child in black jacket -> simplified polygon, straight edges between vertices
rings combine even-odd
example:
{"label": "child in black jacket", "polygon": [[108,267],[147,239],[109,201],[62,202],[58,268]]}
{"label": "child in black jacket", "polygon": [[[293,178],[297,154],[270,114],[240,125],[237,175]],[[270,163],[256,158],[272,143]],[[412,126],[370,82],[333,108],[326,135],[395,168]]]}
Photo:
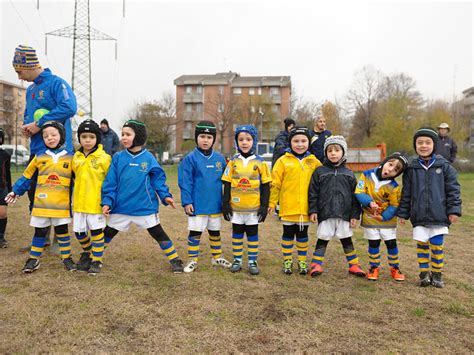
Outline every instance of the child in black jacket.
{"label": "child in black jacket", "polygon": [[352,171],[345,166],[347,150],[347,144],[343,136],[331,136],[326,139],[324,146],[325,159],[323,165],[316,169],[312,176],[309,191],[309,211],[310,219],[313,223],[318,220],[317,241],[310,268],[310,276],[315,277],[321,275],[323,271],[322,266],[327,245],[331,239],[340,239],[349,267],[349,273],[361,277],[365,277],[366,273],[361,269],[358,258],[351,239],[353,229],[360,216],[361,208],[354,194],[357,181]]}
{"label": "child in black jacket", "polygon": [[[6,195],[12,190],[12,185],[10,168],[10,164],[11,156],[7,151],[0,147],[0,248],[7,248],[8,244],[5,238],[5,233],[7,222],[7,204],[5,200]],[[5,133],[3,129],[0,128],[0,146],[3,145]]]}

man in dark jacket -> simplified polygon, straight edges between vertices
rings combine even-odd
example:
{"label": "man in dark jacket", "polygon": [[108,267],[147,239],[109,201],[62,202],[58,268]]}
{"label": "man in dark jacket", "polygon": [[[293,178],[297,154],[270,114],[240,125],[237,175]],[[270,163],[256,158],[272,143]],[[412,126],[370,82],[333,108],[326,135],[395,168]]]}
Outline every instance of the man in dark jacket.
{"label": "man in dark jacket", "polygon": [[323,162],[324,158],[324,145],[327,138],[332,135],[331,131],[326,129],[326,119],[322,116],[318,116],[315,121],[309,148],[310,152],[315,155],[317,159]]}
{"label": "man in dark jacket", "polygon": [[448,136],[450,129],[449,125],[446,123],[441,123],[438,127],[438,136],[439,138],[436,147],[435,153],[441,155],[451,163],[454,163],[457,153],[457,146],[454,140]]}
{"label": "man in dark jacket", "polygon": [[105,151],[111,156],[119,150],[120,144],[119,138],[117,134],[111,129],[110,129],[108,121],[104,119],[100,122],[101,136],[101,142]]}
{"label": "man in dark jacket", "polygon": [[275,139],[275,143],[274,148],[272,159],[272,169],[275,164],[278,158],[285,154],[285,149],[289,147],[290,145],[288,140],[289,132],[295,125],[295,121],[289,117],[284,120],[285,130],[281,131]]}

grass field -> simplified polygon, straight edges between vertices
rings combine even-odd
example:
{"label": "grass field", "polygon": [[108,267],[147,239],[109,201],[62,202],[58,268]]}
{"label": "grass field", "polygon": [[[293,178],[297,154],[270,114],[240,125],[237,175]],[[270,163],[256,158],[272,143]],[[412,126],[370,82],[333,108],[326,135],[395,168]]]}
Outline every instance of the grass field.
{"label": "grass field", "polygon": [[[199,268],[194,274],[173,275],[165,257],[153,239],[143,232],[135,229],[118,235],[105,253],[103,273],[94,278],[82,273],[67,273],[57,257],[45,253],[40,269],[29,276],[19,272],[28,256],[19,252],[19,248],[30,243],[33,229],[28,226],[27,197],[21,198],[15,206],[10,208],[7,236],[11,246],[1,250],[0,307],[0,353],[79,352],[97,353],[112,352],[177,352],[181,353],[204,352],[369,352],[474,353],[474,262],[472,242],[474,222],[474,174],[461,174],[464,217],[452,227],[445,246],[445,289],[419,288],[415,247],[409,223],[398,230],[401,268],[408,278],[404,283],[396,283],[389,278],[385,249],[381,248],[383,267],[380,281],[372,282],[348,275],[340,242],[329,243],[324,275],[317,279],[295,275],[288,276],[281,273],[280,239],[282,227],[278,221],[270,217],[260,228],[260,257],[261,275],[252,278],[247,272],[236,274],[210,267],[209,240],[203,238]],[[163,226],[176,244],[181,257],[186,261],[186,218],[181,207],[177,210],[161,207],[160,214]],[[361,228],[356,229],[354,241],[363,265],[367,266],[367,243],[362,237]],[[230,225],[226,221],[222,231],[225,256],[231,260]],[[170,188],[178,201],[179,196],[175,167],[168,170]],[[316,226],[310,226],[310,256],[314,247]],[[73,250],[76,260],[81,250],[74,239]]]}

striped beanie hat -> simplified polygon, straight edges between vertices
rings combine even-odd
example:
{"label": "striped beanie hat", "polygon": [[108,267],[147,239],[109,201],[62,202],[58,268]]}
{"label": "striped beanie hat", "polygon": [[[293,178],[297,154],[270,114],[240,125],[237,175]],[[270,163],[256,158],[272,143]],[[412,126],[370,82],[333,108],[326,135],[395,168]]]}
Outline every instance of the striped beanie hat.
{"label": "striped beanie hat", "polygon": [[26,70],[30,69],[41,68],[36,52],[34,48],[22,45],[19,45],[15,50],[14,58],[12,63],[15,70]]}

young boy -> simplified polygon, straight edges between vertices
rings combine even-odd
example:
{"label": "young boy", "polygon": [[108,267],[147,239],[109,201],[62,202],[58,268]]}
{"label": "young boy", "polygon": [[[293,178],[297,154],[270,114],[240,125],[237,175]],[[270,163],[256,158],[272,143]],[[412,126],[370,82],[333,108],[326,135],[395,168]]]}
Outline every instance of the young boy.
{"label": "young boy", "polygon": [[171,240],[161,226],[158,213],[159,205],[157,194],[164,205],[170,205],[177,208],[166,184],[166,176],[164,171],[150,152],[143,147],[146,142],[147,134],[145,124],[134,120],[129,120],[123,125],[121,141],[125,149],[114,154],[112,162],[102,187],[102,211],[106,216],[110,216],[106,227],[104,231],[105,245],[109,244],[113,237],[120,231],[127,231],[131,223],[136,224],[139,228],[146,229],[157,242],[165,253],[172,267],[173,273],[182,273],[183,265]]}
{"label": "young boy", "polygon": [[444,287],[442,276],[444,253],[443,249],[444,235],[448,234],[450,224],[456,222],[461,215],[461,207],[460,186],[457,180],[457,172],[448,161],[439,155],[435,155],[434,151],[438,138],[437,132],[429,127],[424,127],[417,130],[414,135],[413,144],[418,157],[411,161],[403,176],[402,194],[397,216],[403,219],[410,219],[413,226],[413,239],[417,241],[417,252],[420,274],[420,286],[425,287],[431,284],[435,287],[440,288]]}
{"label": "young boy", "polygon": [[395,179],[405,170],[408,164],[407,158],[401,153],[395,152],[384,159],[377,168],[367,170],[362,173],[359,179],[355,193],[356,197],[363,207],[362,221],[361,225],[364,231],[364,236],[369,242],[368,250],[370,269],[368,273],[367,278],[374,281],[378,279],[380,268],[380,241],[384,240],[387,250],[391,276],[395,281],[404,281],[405,277],[400,271],[399,266],[398,249],[396,239],[396,231],[397,221],[396,214],[400,199],[400,188]]}
{"label": "young boy", "polygon": [[102,259],[104,248],[104,241],[103,230],[107,224],[100,205],[101,199],[101,190],[103,182],[110,166],[111,158],[103,149],[101,142],[101,135],[99,125],[91,119],[85,119],[79,126],[77,130],[78,138],[81,148],[73,155],[72,168],[75,176],[73,202],[73,210],[74,214],[73,227],[76,237],[80,243],[83,250],[81,257],[77,265],[77,269],[81,271],[86,271],[90,275],[95,275],[101,271],[102,265]]}
{"label": "young boy", "polygon": [[72,173],[72,153],[63,147],[66,136],[66,131],[63,125],[57,121],[48,121],[41,126],[41,134],[47,149],[38,153],[29,164],[25,170],[22,177],[17,181],[6,198],[7,203],[13,203],[30,188],[31,180],[34,175],[38,173],[37,183],[31,215],[30,225],[35,227],[35,234],[32,241],[29,258],[22,271],[26,273],[32,273],[40,267],[40,258],[42,254],[49,227],[53,225],[58,241],[62,260],[65,267],[68,271],[76,271],[76,266],[71,257],[71,249],[68,225],[71,221],[70,198],[70,188]]}
{"label": "young boy", "polygon": [[[7,224],[7,204],[5,198],[10,191],[11,193],[12,187],[10,165],[11,156],[8,152],[0,147],[0,248],[7,248],[8,243],[5,238],[5,232]],[[0,128],[0,145],[4,144],[5,133],[3,129]]]}
{"label": "young boy", "polygon": [[262,158],[255,154],[258,140],[258,133],[254,125],[241,125],[236,128],[235,135],[235,142],[238,153],[228,163],[222,178],[224,185],[223,208],[224,218],[232,223],[232,240],[234,260],[230,269],[231,272],[239,272],[242,268],[243,244],[244,233],[247,235],[248,245],[248,270],[251,275],[258,275],[260,271],[257,263],[258,253],[258,224],[264,222],[268,211],[271,178],[268,167]]}
{"label": "young boy", "polygon": [[283,156],[278,159],[272,170],[272,182],[269,207],[270,214],[280,201],[280,215],[283,225],[283,232],[281,243],[283,258],[283,272],[288,275],[292,275],[293,261],[293,249],[294,241],[296,238],[296,244],[298,263],[298,271],[300,275],[306,275],[308,271],[306,259],[308,247],[308,229],[309,225],[308,208],[308,192],[309,182],[313,173],[321,164],[317,158],[309,152],[310,132],[306,127],[297,127],[290,130],[288,139],[290,148],[286,150]]}
{"label": "young boy", "polygon": [[197,268],[200,240],[203,230],[208,229],[212,256],[211,262],[213,266],[230,267],[231,263],[222,257],[220,230],[221,226],[222,206],[222,183],[221,178],[226,162],[223,156],[212,149],[216,139],[216,127],[211,121],[200,121],[195,128],[195,141],[197,146],[194,151],[187,155],[180,164],[178,170],[178,182],[181,192],[181,199],[185,212],[188,216],[188,256],[190,260],[183,270],[187,273],[193,272]]}
{"label": "young boy", "polygon": [[325,140],[324,149],[325,159],[323,165],[316,169],[312,176],[309,189],[309,210],[310,220],[314,223],[318,220],[317,241],[312,262],[310,266],[310,275],[315,278],[323,273],[322,266],[327,245],[331,239],[340,239],[349,266],[348,273],[361,277],[365,277],[365,273],[361,268],[351,238],[353,234],[352,230],[360,216],[360,206],[354,194],[357,181],[352,171],[345,166],[347,150],[347,144],[343,136],[330,136]]}

